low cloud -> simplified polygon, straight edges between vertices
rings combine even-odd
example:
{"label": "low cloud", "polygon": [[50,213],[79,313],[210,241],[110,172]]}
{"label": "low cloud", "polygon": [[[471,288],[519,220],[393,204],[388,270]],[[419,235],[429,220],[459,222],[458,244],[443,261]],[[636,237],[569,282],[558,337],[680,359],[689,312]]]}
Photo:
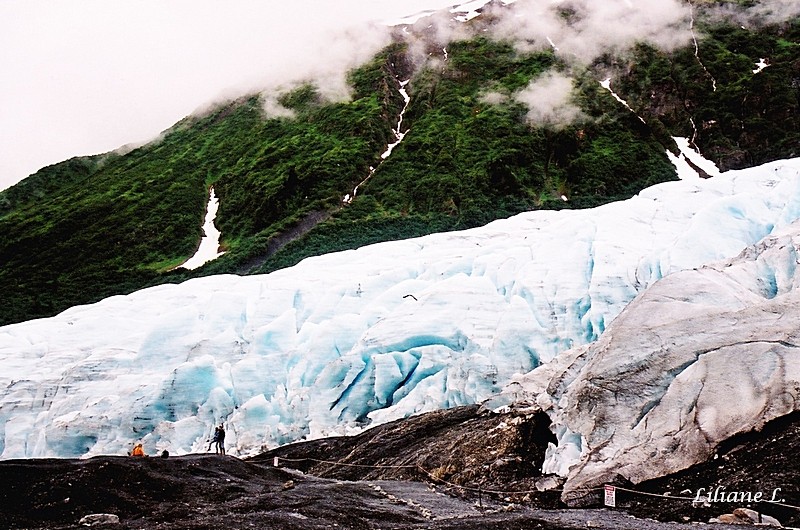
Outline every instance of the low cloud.
{"label": "low cloud", "polygon": [[748,12],[754,17],[768,23],[774,23],[786,21],[800,17],[800,2],[797,0],[765,0],[748,9]]}
{"label": "low cloud", "polygon": [[[352,0],[269,2],[258,0],[169,0],[82,0],[74,2],[47,0],[3,0],[0,6],[0,98],[3,102],[0,125],[0,190],[44,166],[76,156],[106,152],[129,143],[149,140],[208,102],[236,99],[244,94],[311,79],[316,82],[323,97],[336,100],[349,97],[344,72],[367,59],[390,42],[390,28],[381,22],[429,8],[449,7],[451,0]],[[282,112],[272,105],[270,111]]]}
{"label": "low cloud", "polygon": [[508,96],[500,92],[495,91],[491,91],[481,95],[479,99],[480,102],[491,105],[498,105],[504,103],[509,100]]}
{"label": "low cloud", "polygon": [[796,0],[763,0],[751,6],[746,8],[736,4],[729,3],[706,8],[711,14],[719,19],[749,27],[751,26],[758,27],[763,25],[783,22],[800,17],[800,3]]}
{"label": "low cloud", "polygon": [[445,61],[445,51],[450,42],[464,40],[474,37],[474,33],[470,27],[462,22],[457,21],[452,13],[447,10],[442,10],[415,21],[399,34],[408,45],[408,56],[411,63],[417,67],[424,65],[434,66]]}
{"label": "low cloud", "polygon": [[262,104],[265,117],[270,118],[294,118],[296,114],[293,110],[285,107],[279,102],[274,92],[266,92],[262,94]]}
{"label": "low cloud", "polygon": [[572,99],[573,87],[573,79],[561,73],[551,71],[533,80],[525,89],[514,94],[514,99],[528,107],[526,118],[531,125],[561,128],[578,120],[584,116]]}
{"label": "low cloud", "polygon": [[[109,151],[128,143],[148,140],[209,102],[235,99],[248,92],[269,92],[278,87],[313,81],[322,97],[335,102],[350,97],[344,72],[367,60],[390,41],[393,30],[385,24],[418,12],[445,9],[437,15],[415,19],[410,46],[418,63],[446,60],[444,50],[450,41],[468,37],[471,31],[515,42],[520,50],[556,48],[558,56],[569,63],[586,64],[605,53],[623,50],[642,40],[667,50],[690,43],[690,6],[682,0],[524,0],[492,2],[485,9],[485,15],[466,23],[454,22],[453,0],[295,0],[288,2],[189,0],[138,0],[82,0],[76,3],[47,0],[3,0],[0,4],[0,94],[4,106],[0,121],[0,190],[44,166],[75,156]],[[518,96],[531,104],[531,118],[558,123],[572,114],[575,108],[555,97],[537,92],[536,83]],[[738,16],[767,22],[800,16],[798,0],[764,0]],[[271,116],[287,115],[274,99],[266,98],[265,109]],[[557,106],[550,112],[532,100],[553,101]],[[541,78],[556,88],[558,76]]]}
{"label": "low cloud", "polygon": [[605,53],[624,51],[638,42],[646,41],[662,49],[670,50],[688,43],[691,39],[689,6],[679,0],[554,0],[550,1],[532,0],[519,0],[508,8],[495,11],[494,15],[500,15],[500,19],[492,31],[495,37],[513,41],[523,50],[541,49],[555,47],[557,54],[564,59],[586,64]]}

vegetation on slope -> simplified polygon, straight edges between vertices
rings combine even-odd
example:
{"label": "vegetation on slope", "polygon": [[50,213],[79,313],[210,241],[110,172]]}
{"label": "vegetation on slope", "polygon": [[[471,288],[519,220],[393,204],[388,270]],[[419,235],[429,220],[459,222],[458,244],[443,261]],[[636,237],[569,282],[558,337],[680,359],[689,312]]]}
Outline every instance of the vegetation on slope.
{"label": "vegetation on slope", "polygon": [[[692,138],[700,150],[723,170],[747,167],[800,154],[800,21],[795,20],[756,31],[731,23],[707,23],[701,26],[707,37],[699,41],[698,53],[690,46],[667,56],[644,44],[637,48],[629,65],[619,69],[620,81],[618,92],[648,120],[659,120],[675,134]],[[770,65],[756,74],[756,64],[762,58]]]}
{"label": "vegetation on slope", "polygon": [[[493,219],[536,208],[587,207],[630,196],[646,186],[675,177],[664,151],[674,147],[669,135],[690,136],[723,167],[738,167],[798,153],[798,23],[746,31],[724,24],[706,26],[708,37],[701,42],[701,65],[690,46],[669,55],[641,45],[629,61],[609,57],[583,72],[569,71],[575,79],[574,101],[584,116],[573,123],[557,127],[528,123],[526,107],[515,99],[515,93],[548,71],[568,71],[550,52],[520,54],[509,44],[480,38],[448,44],[448,58],[413,72],[398,42],[349,75],[352,97],[348,102],[325,102],[312,84],[301,86],[277,98],[293,116],[267,117],[260,95],[229,102],[201,116],[184,119],[155,142],[129,152],[74,159],[47,168],[0,194],[0,288],[4,294],[0,324],[55,314],[68,307],[157,284],[208,274],[265,272],[294,264],[304,257],[377,242],[481,225]],[[228,254],[193,273],[175,268],[196,249],[210,185],[221,199],[217,222]],[[380,161],[403,103],[397,80],[410,78],[411,102],[403,124],[411,130],[385,163]],[[618,103],[597,81],[610,70],[615,72],[614,89],[627,99],[647,123]],[[370,167],[378,167],[350,205],[341,200],[370,174]],[[770,59],[770,67],[754,76],[754,62],[763,57]],[[713,92],[708,75],[716,79],[718,90]]]}

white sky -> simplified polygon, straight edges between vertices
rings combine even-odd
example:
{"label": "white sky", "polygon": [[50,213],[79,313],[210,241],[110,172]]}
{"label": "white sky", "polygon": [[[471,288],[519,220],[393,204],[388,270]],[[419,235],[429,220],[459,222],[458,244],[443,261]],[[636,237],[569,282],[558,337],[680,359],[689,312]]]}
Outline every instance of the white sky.
{"label": "white sky", "polygon": [[449,7],[459,0],[227,0],[0,0],[0,189],[4,189],[46,165],[76,156],[107,152],[128,143],[148,141],[208,101],[328,68],[332,72],[367,58],[388,41],[380,26],[368,26],[367,21],[385,22],[423,10]]}

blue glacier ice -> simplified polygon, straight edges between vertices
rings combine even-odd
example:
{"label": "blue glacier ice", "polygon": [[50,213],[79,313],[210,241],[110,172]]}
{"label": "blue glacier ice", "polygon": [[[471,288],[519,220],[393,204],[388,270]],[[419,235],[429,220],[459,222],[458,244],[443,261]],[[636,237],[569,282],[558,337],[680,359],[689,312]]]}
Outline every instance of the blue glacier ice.
{"label": "blue glacier ice", "polygon": [[[262,276],[216,276],[156,287],[67,310],[57,317],[0,327],[0,452],[3,458],[122,454],[140,439],[151,454],[166,449],[175,454],[204,451],[215,424],[226,423],[230,454],[245,455],[299,439],[356,432],[363,427],[425,411],[484,401],[517,376],[549,362],[565,350],[596,340],[635,296],[666,275],[732,256],[800,217],[800,158],[722,174],[706,181],[682,169],[682,180],[653,186],[628,200],[587,210],[529,212],[475,229],[380,244],[308,259],[293,267]],[[762,289],[772,293],[781,280],[765,269]]]}
{"label": "blue glacier ice", "polygon": [[548,413],[558,443],[549,445],[542,471],[565,476],[561,499],[574,504],[583,503],[588,491],[621,477],[635,484],[653,478],[668,475],[709,459],[724,441],[739,434],[761,429],[767,422],[800,410],[800,271],[797,266],[800,249],[800,220],[776,231],[732,258],[671,274],[649,287],[626,306],[597,341],[564,352],[551,362],[515,378],[500,393],[481,404],[487,409],[510,407],[526,415],[539,410]]}

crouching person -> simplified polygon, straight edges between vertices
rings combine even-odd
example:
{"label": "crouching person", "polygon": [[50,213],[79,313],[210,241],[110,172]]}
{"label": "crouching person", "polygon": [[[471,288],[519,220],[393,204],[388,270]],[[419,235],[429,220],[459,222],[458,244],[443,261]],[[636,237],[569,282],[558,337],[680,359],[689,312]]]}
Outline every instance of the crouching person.
{"label": "crouching person", "polygon": [[130,454],[131,457],[142,457],[146,456],[143,449],[143,444],[141,443],[137,443],[134,447]]}

